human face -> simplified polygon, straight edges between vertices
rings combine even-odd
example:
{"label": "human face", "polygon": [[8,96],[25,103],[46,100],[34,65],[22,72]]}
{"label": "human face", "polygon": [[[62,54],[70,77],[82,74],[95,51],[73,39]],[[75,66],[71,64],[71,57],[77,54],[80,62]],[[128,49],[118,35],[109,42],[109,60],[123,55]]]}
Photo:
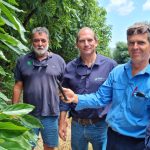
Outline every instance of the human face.
{"label": "human face", "polygon": [[92,31],[89,29],[83,29],[83,30],[81,29],[78,35],[79,37],[78,36],[78,40],[76,44],[76,45],[79,49],[80,53],[81,56],[90,55],[91,55],[96,52],[96,48],[98,44],[98,41],[94,38],[94,34],[93,31]]}
{"label": "human face", "polygon": [[142,65],[144,66],[148,64],[150,56],[150,42],[148,40],[148,33],[143,33],[145,34],[137,34],[129,36],[128,37],[128,48],[129,54],[132,60],[133,65],[134,64],[138,64],[142,66]]}
{"label": "human face", "polygon": [[46,51],[47,52],[49,44],[49,42],[47,34],[44,32],[41,33],[38,32],[34,33],[34,34],[32,38],[32,44],[34,52],[38,55],[36,56],[41,56],[45,55]]}

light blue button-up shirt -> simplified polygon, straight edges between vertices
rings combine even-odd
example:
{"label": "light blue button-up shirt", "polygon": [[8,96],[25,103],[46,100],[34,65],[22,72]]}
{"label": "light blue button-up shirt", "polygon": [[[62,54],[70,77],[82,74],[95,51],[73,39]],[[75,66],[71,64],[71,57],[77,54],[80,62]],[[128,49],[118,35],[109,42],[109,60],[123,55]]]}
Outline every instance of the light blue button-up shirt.
{"label": "light blue button-up shirt", "polygon": [[[106,105],[112,101],[112,105],[111,108],[108,113],[106,120],[109,126],[115,131],[123,135],[124,135],[137,138],[144,138],[145,136],[145,130],[150,118],[150,65],[148,65],[141,71],[136,75],[132,77],[132,71],[131,60],[127,63],[122,65],[118,65],[117,67],[113,69],[108,78],[101,87],[100,87],[96,93],[82,95],[78,95],[79,102],[78,103],[76,107],[76,110],[80,110],[86,108],[98,108]],[[136,92],[141,92],[146,96],[144,97],[135,96]]]}

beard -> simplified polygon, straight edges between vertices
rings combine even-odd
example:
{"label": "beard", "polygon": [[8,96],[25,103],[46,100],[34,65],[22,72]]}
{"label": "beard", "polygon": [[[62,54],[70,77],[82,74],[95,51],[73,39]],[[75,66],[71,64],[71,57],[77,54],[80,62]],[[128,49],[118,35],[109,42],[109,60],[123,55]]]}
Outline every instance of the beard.
{"label": "beard", "polygon": [[32,44],[33,51],[34,51],[36,55],[41,56],[43,56],[48,50],[48,44],[45,48],[41,47],[39,47],[35,48]]}

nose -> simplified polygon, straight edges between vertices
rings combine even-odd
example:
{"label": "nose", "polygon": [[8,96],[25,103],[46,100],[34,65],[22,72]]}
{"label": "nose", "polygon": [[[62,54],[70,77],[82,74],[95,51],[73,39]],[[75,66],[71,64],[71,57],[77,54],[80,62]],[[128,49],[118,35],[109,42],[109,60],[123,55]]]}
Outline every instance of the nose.
{"label": "nose", "polygon": [[88,41],[86,39],[84,44],[87,45],[88,45]]}
{"label": "nose", "polygon": [[40,39],[38,44],[39,44],[40,47],[42,45],[42,41]]}
{"label": "nose", "polygon": [[133,48],[136,49],[138,48],[138,43],[136,42],[133,43]]}

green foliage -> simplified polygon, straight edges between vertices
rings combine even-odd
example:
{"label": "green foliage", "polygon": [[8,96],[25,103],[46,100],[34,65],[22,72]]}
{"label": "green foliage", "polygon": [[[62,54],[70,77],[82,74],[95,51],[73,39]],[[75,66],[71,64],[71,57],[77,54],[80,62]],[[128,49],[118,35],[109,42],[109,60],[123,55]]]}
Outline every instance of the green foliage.
{"label": "green foliage", "polygon": [[[61,55],[67,62],[71,60],[78,55],[78,51],[75,47],[75,42],[76,34],[81,27],[88,26],[94,29],[94,30],[97,34],[100,43],[98,49],[97,47],[97,51],[104,55],[109,56],[109,52],[107,48],[108,47],[108,43],[111,37],[110,26],[106,25],[106,13],[105,9],[98,6],[98,0],[43,0],[38,0],[40,1],[32,0],[33,1],[25,0],[17,0],[18,3],[21,9],[25,10],[25,13],[22,14],[18,16],[23,23],[24,27],[30,32],[34,27],[41,26],[45,26],[49,29],[51,37],[51,47],[52,51],[57,53]],[[30,33],[27,33],[29,38],[31,37],[29,37]]]}
{"label": "green foliage", "polygon": [[[27,114],[30,113],[34,108],[35,107],[27,104],[20,104],[10,105],[6,104],[11,102],[10,101],[4,93],[10,93],[9,88],[12,88],[12,74],[11,72],[12,64],[14,65],[15,54],[19,55],[24,53],[24,52],[28,50],[27,47],[22,44],[20,40],[16,39],[12,34],[14,34],[14,35],[18,32],[20,36],[21,39],[25,42],[26,42],[24,35],[25,30],[16,16],[15,11],[19,12],[23,12],[12,5],[11,4],[17,5],[18,4],[14,0],[10,0],[6,1],[0,0],[0,11],[1,9],[0,16],[0,86],[1,84],[0,91],[0,149],[3,150],[28,150],[32,149],[32,144],[31,146],[30,141],[36,142],[36,137],[32,130],[33,128],[37,128],[42,127],[42,126],[39,121],[35,118]],[[16,33],[11,30],[9,33],[10,29],[12,29],[16,31]]]}
{"label": "green foliage", "polygon": [[113,53],[113,58],[119,63],[117,64],[122,64],[127,62],[129,59],[130,58],[128,52],[127,44],[123,42],[118,42],[116,45],[116,47]]}
{"label": "green foliage", "polygon": [[[0,0],[0,11],[1,9],[0,16],[0,86],[0,92],[2,92],[8,94],[8,96],[10,96],[7,91],[11,91],[12,87],[12,68],[13,68],[15,63],[13,62],[16,60],[16,56],[24,53],[29,50],[28,49],[21,41],[16,38],[18,36],[23,42],[27,42],[27,41],[24,36],[25,29],[24,28],[18,19],[15,12],[24,12],[10,4],[18,5],[17,4],[15,1],[16,0],[7,0],[9,1]],[[13,92],[8,92],[11,93]],[[20,34],[20,38],[19,36]]]}
{"label": "green foliage", "polygon": [[2,99],[6,101],[10,101],[9,100],[4,94],[0,92],[0,99]]}
{"label": "green foliage", "polygon": [[35,118],[27,114],[30,112],[34,109],[34,106],[27,104],[22,104],[8,105],[0,98],[0,140],[0,149],[3,149],[10,150],[8,149],[21,150],[19,149],[24,150],[28,149],[28,150],[32,149],[32,144],[31,146],[30,141],[32,141],[35,143],[37,138],[35,134],[33,133],[32,129],[41,127],[42,129],[42,126],[39,121]]}

